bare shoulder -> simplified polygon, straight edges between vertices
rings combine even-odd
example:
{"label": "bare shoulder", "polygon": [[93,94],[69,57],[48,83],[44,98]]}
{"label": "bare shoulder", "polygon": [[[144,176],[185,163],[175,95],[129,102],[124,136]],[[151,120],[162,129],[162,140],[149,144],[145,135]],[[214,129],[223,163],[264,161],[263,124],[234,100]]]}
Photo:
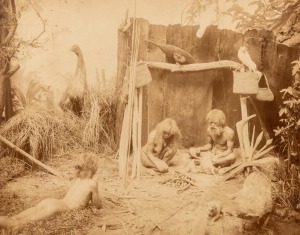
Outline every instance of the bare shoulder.
{"label": "bare shoulder", "polygon": [[89,187],[90,188],[98,188],[98,182],[96,180],[92,179],[84,179],[86,180],[82,181],[82,184]]}
{"label": "bare shoulder", "polygon": [[224,136],[225,134],[226,139],[233,139],[235,134],[233,129],[227,126],[225,126],[223,130],[224,132]]}
{"label": "bare shoulder", "polygon": [[153,142],[155,138],[157,133],[156,130],[152,130],[149,134],[148,137],[148,141],[146,142],[150,143],[148,142]]}

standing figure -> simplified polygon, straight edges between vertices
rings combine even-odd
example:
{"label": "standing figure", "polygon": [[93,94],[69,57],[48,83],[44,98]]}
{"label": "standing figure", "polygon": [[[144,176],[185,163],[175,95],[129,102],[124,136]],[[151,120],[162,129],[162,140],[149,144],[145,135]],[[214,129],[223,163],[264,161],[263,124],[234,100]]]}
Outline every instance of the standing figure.
{"label": "standing figure", "polygon": [[207,131],[208,137],[208,143],[202,147],[194,148],[190,148],[189,152],[192,157],[197,157],[197,155],[204,156],[210,155],[213,165],[217,167],[219,166],[223,167],[228,166],[235,162],[236,158],[236,154],[233,152],[234,142],[234,131],[229,127],[225,125],[226,120],[225,115],[222,110],[214,109],[207,114],[206,119],[208,123],[208,127]]}
{"label": "standing figure", "polygon": [[162,122],[158,123],[154,129],[149,134],[147,143],[142,147],[141,161],[144,167],[152,168],[156,171],[163,173],[163,172],[167,172],[172,160],[180,145],[181,134],[179,129],[175,121],[170,118],[165,118]]}
{"label": "standing figure", "polygon": [[85,154],[83,164],[75,166],[76,172],[76,177],[74,181],[66,194],[64,198],[60,199],[52,198],[47,198],[42,200],[35,206],[27,209],[17,215],[11,217],[5,216],[0,216],[0,228],[6,228],[10,227],[17,228],[29,222],[40,220],[48,217],[58,213],[74,209],[78,209],[83,207],[87,205],[90,200],[96,208],[101,208],[101,202],[98,191],[98,182],[95,180],[93,178],[97,170],[97,156],[93,154]]}

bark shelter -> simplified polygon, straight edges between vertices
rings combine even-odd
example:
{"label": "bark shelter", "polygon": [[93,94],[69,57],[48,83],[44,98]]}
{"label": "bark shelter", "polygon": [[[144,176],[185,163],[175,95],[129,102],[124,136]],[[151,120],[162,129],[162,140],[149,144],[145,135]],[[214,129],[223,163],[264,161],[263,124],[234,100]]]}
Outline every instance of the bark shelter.
{"label": "bark shelter", "polygon": [[[240,46],[246,46],[253,60],[257,65],[258,69],[267,76],[270,87],[274,94],[275,100],[271,102],[254,101],[271,137],[275,136],[272,131],[280,124],[278,115],[279,107],[282,102],[280,90],[290,85],[292,80],[292,73],[291,62],[299,58],[299,49],[295,47],[289,47],[275,42],[274,32],[262,30],[251,30],[243,34],[224,29],[220,30],[215,26],[208,27],[201,39],[195,37],[199,26],[182,26],[178,24],[166,26],[160,25],[151,25],[147,20],[138,19],[140,31],[142,32],[140,42],[140,53],[139,60],[162,62],[167,62],[164,54],[157,48],[147,44],[146,39],[165,44],[170,44],[181,48],[189,52],[200,63],[204,63],[225,60],[229,60],[241,63],[237,57]],[[188,147],[205,143],[206,139],[206,132],[205,115],[212,108],[218,108],[225,112],[229,126],[235,129],[235,123],[241,119],[241,115],[239,95],[232,92],[233,83],[232,68],[213,69],[195,72],[174,72],[150,68],[153,80],[150,84],[144,87],[143,100],[143,144],[147,141],[148,132],[159,122],[166,117],[172,117],[178,124],[183,136],[183,146]],[[117,86],[118,98],[123,84],[123,80],[130,56],[130,32],[119,31]],[[119,99],[117,112],[116,137],[120,134],[123,116],[123,100]],[[252,105],[248,102],[249,115],[256,112]],[[254,123],[259,131],[259,123],[257,117]]]}

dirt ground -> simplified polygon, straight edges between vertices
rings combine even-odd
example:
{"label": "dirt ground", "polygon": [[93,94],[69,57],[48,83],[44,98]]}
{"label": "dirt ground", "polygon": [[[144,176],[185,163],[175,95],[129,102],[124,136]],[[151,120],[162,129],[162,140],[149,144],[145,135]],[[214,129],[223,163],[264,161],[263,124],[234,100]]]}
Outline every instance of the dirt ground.
{"label": "dirt ground", "polygon": [[[195,180],[197,186],[192,186],[181,192],[174,186],[162,183],[173,176],[175,172],[155,175],[145,174],[140,181],[130,179],[129,186],[125,191],[123,187],[123,182],[118,176],[118,160],[110,156],[101,156],[98,173],[99,188],[103,202],[103,209],[97,210],[89,206],[83,210],[65,213],[52,217],[47,220],[35,222],[16,232],[11,232],[7,234],[86,234],[90,235],[103,234],[111,235],[124,234],[179,234],[190,234],[195,220],[204,221],[207,203],[212,200],[221,200],[224,209],[234,207],[234,201],[228,196],[236,193],[241,187],[244,179],[240,178],[224,182],[221,176],[208,175],[199,173],[188,175]],[[0,190],[0,215],[13,215],[47,197],[61,198],[65,193],[72,177],[74,167],[77,161],[77,157],[71,156],[64,156],[47,163],[61,172],[66,176],[66,180],[62,180],[54,176],[41,171],[31,171],[26,175],[11,181]],[[224,213],[216,222],[209,223],[207,227],[208,234],[215,235],[233,235],[242,234],[239,230],[242,220]],[[281,221],[274,215],[267,228],[263,231],[256,229],[244,232],[244,234],[259,234],[300,235],[300,226],[295,223]]]}

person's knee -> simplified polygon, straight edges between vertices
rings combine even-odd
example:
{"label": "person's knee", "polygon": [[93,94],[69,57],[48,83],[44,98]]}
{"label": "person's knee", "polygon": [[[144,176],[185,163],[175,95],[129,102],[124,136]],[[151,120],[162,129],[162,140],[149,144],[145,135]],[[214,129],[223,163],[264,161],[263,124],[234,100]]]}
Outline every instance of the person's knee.
{"label": "person's knee", "polygon": [[168,172],[169,168],[169,167],[166,163],[162,161],[161,163],[157,164],[157,166],[156,167],[159,172],[162,173]]}
{"label": "person's knee", "polygon": [[212,159],[213,161],[213,165],[217,167],[224,167],[232,165],[235,161],[236,159],[236,154],[232,153],[230,153],[230,154],[224,157],[216,159]]}

